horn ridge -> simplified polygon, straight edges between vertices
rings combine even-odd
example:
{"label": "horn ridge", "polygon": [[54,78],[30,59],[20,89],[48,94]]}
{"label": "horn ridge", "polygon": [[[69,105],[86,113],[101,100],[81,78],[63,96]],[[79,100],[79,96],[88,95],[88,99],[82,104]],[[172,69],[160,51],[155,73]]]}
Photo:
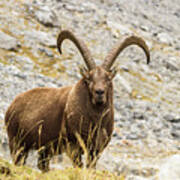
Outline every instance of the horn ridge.
{"label": "horn ridge", "polygon": [[80,52],[83,57],[84,60],[86,65],[87,65],[88,69],[90,70],[96,67],[96,65],[93,59],[89,50],[83,41],[74,35],[71,31],[67,30],[64,30],[60,32],[57,39],[57,47],[60,54],[62,54],[62,48],[61,50],[62,46],[61,48],[62,42],[66,39],[68,39],[72,41],[76,46]]}
{"label": "horn ridge", "polygon": [[149,64],[150,60],[150,54],[149,49],[144,40],[141,38],[137,36],[131,35],[133,36],[126,37],[122,40],[117,43],[110,51],[106,57],[103,64],[101,65],[107,70],[109,70],[115,61],[115,60],[122,51],[127,47],[131,45],[136,45],[142,48],[145,54],[146,54],[147,64]]}

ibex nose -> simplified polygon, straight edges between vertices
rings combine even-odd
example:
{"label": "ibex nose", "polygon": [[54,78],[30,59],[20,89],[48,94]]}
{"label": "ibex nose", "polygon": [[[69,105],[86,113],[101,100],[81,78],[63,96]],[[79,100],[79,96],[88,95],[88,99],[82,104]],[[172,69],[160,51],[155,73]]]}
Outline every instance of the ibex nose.
{"label": "ibex nose", "polygon": [[94,92],[98,95],[103,95],[104,94],[104,90],[99,90],[101,89],[97,90]]}

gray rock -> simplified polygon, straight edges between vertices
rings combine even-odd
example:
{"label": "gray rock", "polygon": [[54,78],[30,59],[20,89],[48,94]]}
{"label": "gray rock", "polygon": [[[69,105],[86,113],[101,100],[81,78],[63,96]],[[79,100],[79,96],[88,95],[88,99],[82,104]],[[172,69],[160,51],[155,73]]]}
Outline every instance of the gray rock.
{"label": "gray rock", "polygon": [[173,39],[168,33],[162,32],[157,34],[157,38],[161,43],[165,43],[169,45],[172,45],[173,41]]}
{"label": "gray rock", "polygon": [[175,130],[179,130],[179,134],[180,132],[180,123],[173,123],[172,125],[172,129]]}
{"label": "gray rock", "polygon": [[136,140],[140,139],[140,137],[136,132],[132,132],[131,134],[126,135],[126,138],[132,140]]}
{"label": "gray rock", "polygon": [[[143,169],[131,169],[131,173],[138,177],[138,180],[142,179],[143,180],[145,178],[151,177],[155,175],[156,173],[156,169],[152,168],[147,167],[149,168],[143,167],[141,168]],[[142,176],[142,178],[139,177]]]}
{"label": "gray rock", "polygon": [[56,46],[56,40],[51,34],[41,31],[31,30],[33,31],[26,31],[25,34],[25,38],[27,41],[31,41],[34,45],[35,42],[38,42],[43,45],[48,47],[55,48]]}
{"label": "gray rock", "polygon": [[123,86],[121,87],[125,88],[126,91],[130,94],[132,92],[132,88],[127,80],[122,77],[121,75],[117,74],[116,77],[116,79],[118,79],[117,83],[122,85],[119,86]]}
{"label": "gray rock", "polygon": [[46,48],[44,48],[40,47],[39,50],[40,52],[45,54],[46,56],[50,57],[54,57],[53,53],[51,52],[53,51],[51,51]]}
{"label": "gray rock", "polygon": [[175,49],[179,51],[180,49],[180,45],[178,44],[176,44],[175,47]]}
{"label": "gray rock", "polygon": [[111,31],[114,36],[114,37],[118,38],[120,34],[123,35],[127,34],[131,34],[132,32],[131,31],[126,25],[120,24],[114,21],[110,20],[107,21],[107,25],[111,30]]}
{"label": "gray rock", "polygon": [[171,135],[176,139],[180,139],[180,131],[173,128],[171,132]]}
{"label": "gray rock", "polygon": [[[176,121],[176,117],[175,119],[174,115],[170,114],[166,114],[168,115],[164,115],[163,118],[167,121],[173,122]],[[177,120],[177,121],[180,121],[179,117]]]}
{"label": "gray rock", "polygon": [[15,38],[1,31],[0,32],[0,48],[8,50],[17,51],[21,46],[19,41]]}
{"label": "gray rock", "polygon": [[56,15],[55,11],[51,10],[50,10],[48,6],[43,6],[40,9],[36,10],[35,9],[34,15],[37,20],[42,24],[48,27],[60,27],[60,26],[57,15]]}
{"label": "gray rock", "polygon": [[27,78],[27,76],[26,75],[17,73],[18,74],[14,74],[14,76],[24,80],[28,79]]}
{"label": "gray rock", "polygon": [[142,112],[134,112],[133,117],[135,119],[141,120],[145,119],[144,113]]}
{"label": "gray rock", "polygon": [[113,138],[117,140],[115,141],[119,140],[123,139],[122,138],[118,133],[114,131],[112,135]]}
{"label": "gray rock", "polygon": [[148,30],[149,32],[149,27],[144,25],[141,25],[140,27],[142,30],[147,32]]}
{"label": "gray rock", "polygon": [[178,17],[179,19],[180,17],[180,11],[179,13],[180,9],[177,9],[179,10],[175,12],[174,15]]}
{"label": "gray rock", "polygon": [[176,71],[180,70],[180,64],[178,64],[178,61],[174,58],[173,57],[169,58],[166,62],[166,68],[171,70],[172,71]]}

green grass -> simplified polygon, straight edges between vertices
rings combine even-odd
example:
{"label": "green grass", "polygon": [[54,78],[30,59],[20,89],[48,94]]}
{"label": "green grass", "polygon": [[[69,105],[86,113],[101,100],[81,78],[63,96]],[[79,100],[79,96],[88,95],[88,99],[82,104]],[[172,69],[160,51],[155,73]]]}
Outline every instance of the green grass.
{"label": "green grass", "polygon": [[107,171],[92,170],[76,168],[68,168],[64,170],[52,170],[46,173],[42,173],[36,170],[26,166],[16,166],[2,159],[0,159],[0,180],[125,180],[124,176],[117,176]]}

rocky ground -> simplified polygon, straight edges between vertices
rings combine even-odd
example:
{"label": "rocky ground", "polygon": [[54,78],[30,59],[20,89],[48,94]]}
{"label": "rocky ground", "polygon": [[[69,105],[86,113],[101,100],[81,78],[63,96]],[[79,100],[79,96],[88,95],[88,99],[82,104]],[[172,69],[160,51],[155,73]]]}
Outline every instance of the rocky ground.
{"label": "rocky ground", "polygon": [[[71,29],[83,39],[91,51],[97,63],[101,63],[109,50],[112,48],[113,44],[126,35],[135,34],[145,39],[151,51],[151,61],[150,65],[146,65],[145,57],[142,50],[134,46],[128,48],[119,56],[115,64],[118,68],[118,73],[114,81],[115,126],[112,140],[99,161],[97,168],[104,169],[124,175],[128,180],[154,179],[167,180],[174,179],[172,180],[180,179],[180,84],[180,4],[179,0],[160,0],[156,1],[150,0],[133,0],[129,1],[121,0],[101,0],[97,1],[93,0],[86,1],[80,0],[44,0],[40,1],[34,0],[0,0],[0,99],[0,130],[1,138],[0,155],[10,159],[8,152],[7,139],[3,120],[5,111],[16,95],[29,89],[42,86],[57,87],[75,83],[80,77],[78,70],[78,66],[83,64],[82,58],[72,43],[67,41],[63,45],[63,55],[59,55],[56,48],[56,38],[61,29]],[[68,166],[69,164],[64,160],[63,165]],[[32,166],[31,162],[27,163]],[[52,166],[56,167],[52,162]]]}

